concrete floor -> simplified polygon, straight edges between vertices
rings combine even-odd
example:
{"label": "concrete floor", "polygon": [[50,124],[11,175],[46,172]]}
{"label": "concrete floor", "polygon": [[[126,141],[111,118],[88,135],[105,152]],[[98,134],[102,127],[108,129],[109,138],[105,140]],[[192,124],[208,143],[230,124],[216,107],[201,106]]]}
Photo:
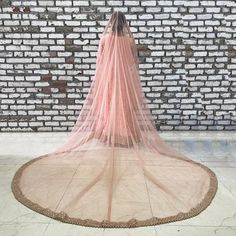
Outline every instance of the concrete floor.
{"label": "concrete floor", "polygon": [[195,217],[185,220],[156,226],[120,229],[104,228],[99,229],[90,227],[86,227],[59,222],[30,210],[15,199],[11,191],[11,181],[14,174],[21,165],[29,160],[52,151],[66,140],[68,133],[48,133],[44,132],[40,133],[0,133],[0,191],[1,195],[0,200],[0,236],[46,236],[90,236],[94,235],[99,236],[164,236],[211,236],[215,235],[220,236],[236,236],[236,132],[232,131],[208,131],[195,131],[191,132],[187,131],[181,132],[182,131],[169,132],[160,132],[161,137],[173,146],[180,150],[191,158],[198,161],[209,167],[216,173],[218,180],[218,189],[215,197],[210,205],[205,210]]}

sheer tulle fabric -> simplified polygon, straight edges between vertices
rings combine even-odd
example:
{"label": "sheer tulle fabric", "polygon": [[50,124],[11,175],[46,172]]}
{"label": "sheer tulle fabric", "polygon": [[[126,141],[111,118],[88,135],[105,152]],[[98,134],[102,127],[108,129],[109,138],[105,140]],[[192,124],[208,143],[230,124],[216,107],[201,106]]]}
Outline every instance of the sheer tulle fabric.
{"label": "sheer tulle fabric", "polygon": [[96,69],[88,94],[76,122],[65,143],[53,152],[34,159],[26,163],[16,172],[12,184],[12,189],[16,199],[33,210],[45,215],[64,222],[88,226],[101,227],[133,227],[166,223],[192,217],[198,214],[208,206],[216,193],[217,185],[217,179],[214,173],[207,167],[190,159],[169,145],[159,136],[142,89],[139,76],[137,50],[135,42],[127,24],[122,32],[112,32],[111,21],[109,21],[101,37],[97,54]]}

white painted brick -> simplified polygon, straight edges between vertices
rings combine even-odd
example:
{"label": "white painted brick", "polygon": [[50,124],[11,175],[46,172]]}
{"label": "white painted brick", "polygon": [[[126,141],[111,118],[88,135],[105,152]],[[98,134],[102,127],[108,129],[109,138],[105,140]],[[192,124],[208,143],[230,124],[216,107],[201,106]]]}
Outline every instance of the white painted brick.
{"label": "white painted brick", "polygon": [[[32,110],[27,112],[29,113],[27,114],[32,115],[42,115],[43,113],[43,111],[37,110]],[[38,118],[37,117],[37,119],[38,119]],[[39,118],[39,120],[40,120],[40,119]]]}
{"label": "white painted brick", "polygon": [[[193,0],[189,1],[183,1],[184,4],[182,4],[186,7],[189,6],[190,7],[199,6],[200,2],[199,4],[199,1],[196,1]],[[202,0],[201,2],[203,2]]]}
{"label": "white painted brick", "polygon": [[60,125],[63,126],[74,126],[75,123],[73,122],[60,122]]}
{"label": "white painted brick", "polygon": [[1,13],[0,18],[2,20],[7,19],[11,19],[11,14],[5,13]]}
{"label": "white painted brick", "polygon": [[[91,0],[91,5],[96,6],[105,6],[106,4],[106,2],[104,1],[97,1],[93,0],[92,2]],[[101,12],[103,12],[102,10]],[[87,1],[86,0],[86,2],[87,2]]]}
{"label": "white painted brick", "polygon": [[[73,6],[89,6],[89,1],[79,1],[73,0]],[[97,2],[99,1],[94,1]],[[92,2],[93,2],[93,1],[92,0]]]}
{"label": "white painted brick", "polygon": [[59,122],[51,121],[45,121],[45,126],[59,126]]}
{"label": "white painted brick", "polygon": [[[65,23],[66,26],[78,26],[83,25],[83,22],[72,20],[74,21],[70,21],[66,20]],[[89,24],[87,20],[87,25],[85,26],[92,25],[96,25],[96,22],[89,22]]]}
{"label": "white painted brick", "polygon": [[55,1],[54,0],[50,0],[44,1],[46,0],[40,0],[38,3],[39,6],[54,6]]}
{"label": "white painted brick", "polygon": [[[56,4],[54,5],[59,6],[71,6],[72,5],[72,1],[66,1],[60,0],[56,0],[55,2]],[[82,1],[76,1],[79,2],[84,2]]]}
{"label": "white painted brick", "polygon": [[31,25],[34,26],[38,26],[42,27],[47,25],[47,21],[45,21],[33,20],[35,21],[31,21]]}
{"label": "white painted brick", "polygon": [[140,2],[140,1],[126,0],[125,2],[124,0],[124,5],[127,6],[139,6]]}
{"label": "white painted brick", "polygon": [[44,114],[47,115],[58,115],[59,113],[59,111],[55,110],[44,110]]}
{"label": "white painted brick", "polygon": [[216,2],[215,1],[211,1],[207,0],[209,1],[203,0],[200,2],[201,6],[203,6],[212,7],[216,5]]}
{"label": "white painted brick", "polygon": [[65,47],[63,46],[50,46],[49,49],[51,51],[64,51],[65,49]]}
{"label": "white painted brick", "polygon": [[35,126],[40,126],[38,127],[43,126],[43,122],[29,122],[29,126],[32,126],[30,127]]}
{"label": "white painted brick", "polygon": [[5,20],[4,23],[5,26],[19,26],[20,25],[20,21],[18,20],[10,20],[12,21],[8,20]]}
{"label": "white painted brick", "polygon": [[[157,4],[157,1],[151,1],[153,0],[149,1],[145,0],[147,1],[141,1],[141,6],[156,6]],[[160,2],[161,1],[158,2],[159,4]]]}
{"label": "white painted brick", "polygon": [[67,127],[63,127],[59,126],[61,127],[52,127],[52,130],[55,131],[67,131]]}
{"label": "white painted brick", "polygon": [[107,1],[108,6],[122,6],[123,5],[123,1],[119,0],[121,1],[116,1],[112,0],[114,1]]}
{"label": "white painted brick", "polygon": [[[6,127],[7,127],[8,123],[6,122],[0,122],[0,127]],[[7,131],[12,131],[10,129]],[[4,128],[2,129],[4,132]],[[6,130],[6,129],[5,128],[5,130]]]}
{"label": "white painted brick", "polygon": [[50,127],[38,127],[38,131],[43,131],[41,132],[48,131],[52,131],[52,128]]}
{"label": "white painted brick", "polygon": [[72,18],[72,16],[70,15],[57,15],[57,19],[60,20],[71,20]]}
{"label": "white painted brick", "polygon": [[148,19],[153,19],[153,15],[151,14],[141,14],[137,17],[139,17],[139,19],[150,20]]}

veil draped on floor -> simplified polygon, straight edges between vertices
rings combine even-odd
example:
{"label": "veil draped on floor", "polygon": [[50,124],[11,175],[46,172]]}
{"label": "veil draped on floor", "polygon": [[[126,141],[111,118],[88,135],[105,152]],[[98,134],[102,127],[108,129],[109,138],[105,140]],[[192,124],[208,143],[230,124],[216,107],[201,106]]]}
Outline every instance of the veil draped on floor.
{"label": "veil draped on floor", "polygon": [[140,82],[137,46],[124,15],[119,12],[114,12],[109,20],[100,38],[96,63],[96,70],[88,93],[76,122],[65,143],[52,152],[36,158],[26,163],[17,170],[12,182],[12,190],[16,199],[26,206],[39,213],[63,222],[94,227],[132,227],[153,225],[176,221],[196,216],[210,204],[217,190],[217,179],[213,171],[204,165],[194,161],[165,142],[159,135],[157,130]]}

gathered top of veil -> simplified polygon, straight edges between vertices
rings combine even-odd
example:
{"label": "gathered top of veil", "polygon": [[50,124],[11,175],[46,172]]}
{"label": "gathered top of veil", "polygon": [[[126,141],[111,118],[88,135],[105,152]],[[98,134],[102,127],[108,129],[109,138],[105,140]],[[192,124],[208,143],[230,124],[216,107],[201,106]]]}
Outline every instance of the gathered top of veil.
{"label": "gathered top of veil", "polygon": [[122,16],[124,15],[119,15],[119,11],[115,12],[114,13],[110,18],[107,23],[102,34],[102,36],[108,35],[109,34],[113,36],[117,36],[122,37],[126,36],[127,37],[133,38],[133,36],[127,21],[125,17]]}
{"label": "gathered top of veil", "polygon": [[[118,12],[114,12],[114,13],[108,21],[101,35],[101,38],[99,43],[99,47],[97,55],[97,66],[100,59],[101,57],[105,46],[106,46],[106,51],[109,51],[108,50],[112,52],[113,57],[117,57],[121,55],[122,53],[121,51],[120,53],[118,47],[122,45],[124,48],[124,44],[128,45],[131,51],[133,57],[129,58],[130,59],[131,59],[129,63],[134,64],[138,69],[138,55],[137,46],[132,32],[131,31],[127,21],[125,17],[117,11]],[[109,43],[105,44],[105,40],[109,38]],[[122,56],[123,60],[125,55]]]}

